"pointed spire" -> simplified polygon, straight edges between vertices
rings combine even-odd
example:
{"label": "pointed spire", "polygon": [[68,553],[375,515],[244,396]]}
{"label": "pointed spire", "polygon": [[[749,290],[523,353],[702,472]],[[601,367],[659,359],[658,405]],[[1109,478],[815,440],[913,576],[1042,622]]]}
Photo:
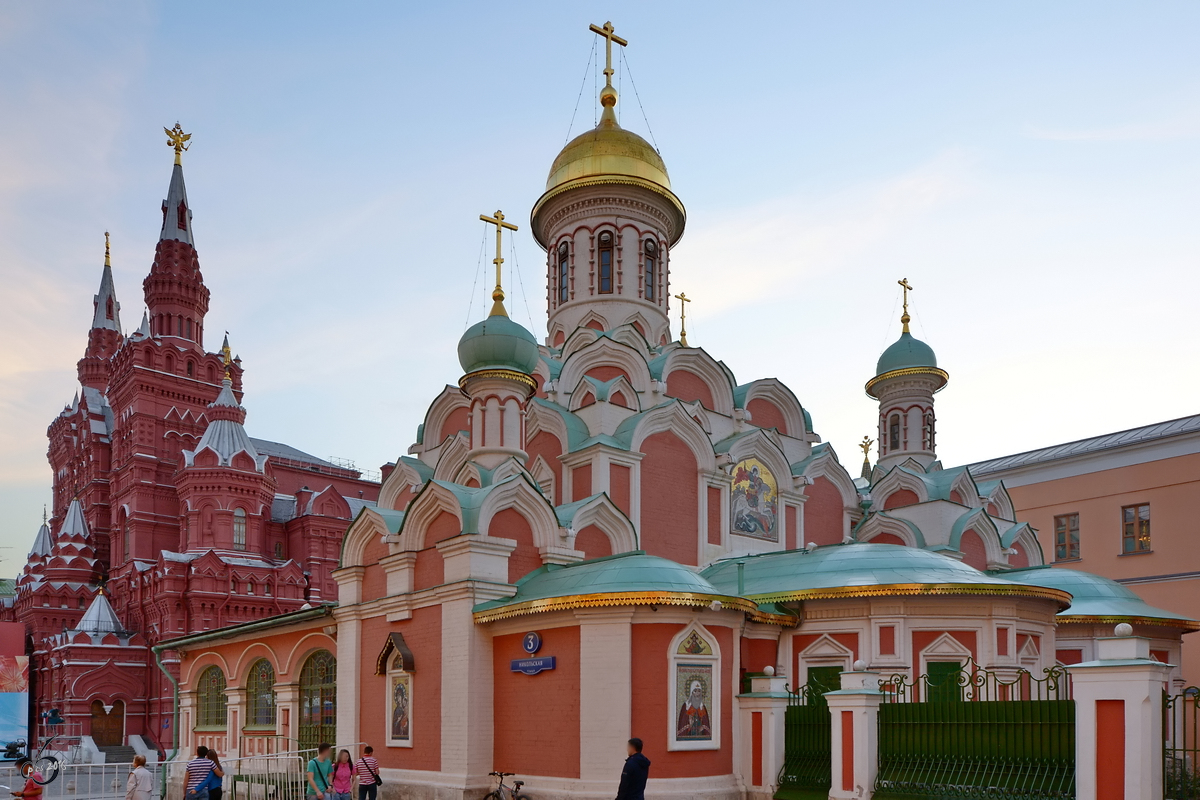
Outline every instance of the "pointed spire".
{"label": "pointed spire", "polygon": [[53,547],[53,543],[49,527],[44,513],[44,520],[35,537],[35,539],[29,554],[30,559],[39,556],[43,558],[49,555]]}
{"label": "pointed spire", "polygon": [[92,324],[93,329],[99,328],[113,330],[119,333],[121,329],[119,315],[120,305],[117,301],[111,267],[109,233],[105,231],[105,258],[99,290],[94,297],[94,314]]}
{"label": "pointed spire", "polygon": [[124,633],[124,627],[101,587],[93,600],[76,626],[75,630],[95,634]]}
{"label": "pointed spire", "polygon": [[194,246],[191,224],[192,213],[188,204],[181,162],[181,152],[189,148],[183,144],[191,139],[191,135],[183,133],[180,126],[177,122],[174,129],[164,129],[168,136],[168,145],[175,147],[176,156],[167,197],[163,202],[163,224],[159,240],[178,240]]}
{"label": "pointed spire", "polygon": [[141,324],[135,333],[144,338],[148,338],[150,335],[150,329],[148,311],[144,310]]}
{"label": "pointed spire", "polygon": [[67,540],[86,541],[90,538],[90,534],[80,501],[76,497],[70,503],[57,537],[59,541]]}

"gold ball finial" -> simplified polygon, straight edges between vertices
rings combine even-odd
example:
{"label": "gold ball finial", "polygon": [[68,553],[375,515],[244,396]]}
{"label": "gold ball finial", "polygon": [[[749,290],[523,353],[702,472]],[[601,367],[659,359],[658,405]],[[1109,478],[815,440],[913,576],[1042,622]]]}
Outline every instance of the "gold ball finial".
{"label": "gold ball finial", "polygon": [[600,97],[600,102],[603,107],[608,108],[614,107],[617,103],[618,95],[615,89],[611,85],[607,85],[601,90]]}

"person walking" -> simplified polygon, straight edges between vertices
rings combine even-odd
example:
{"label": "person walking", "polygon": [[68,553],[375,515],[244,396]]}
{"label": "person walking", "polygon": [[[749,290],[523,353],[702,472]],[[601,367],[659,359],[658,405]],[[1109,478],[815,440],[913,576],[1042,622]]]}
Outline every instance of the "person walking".
{"label": "person walking", "polygon": [[24,786],[21,790],[10,791],[14,798],[24,798],[32,800],[39,800],[43,795],[43,787],[41,783],[44,779],[42,774],[30,765],[29,766],[30,771],[26,776],[26,782]]}
{"label": "person walking", "polygon": [[187,763],[185,775],[185,800],[209,800],[208,779],[213,770],[213,762],[207,758],[208,747],[199,746],[196,757]]}
{"label": "person walking", "polygon": [[125,800],[151,800],[153,785],[153,777],[151,773],[146,767],[146,757],[142,755],[135,755],[132,764],[132,769],[128,778]]}
{"label": "person walking", "polygon": [[355,777],[355,770],[349,750],[341,749],[338,754],[332,770],[332,784],[335,800],[352,800],[353,788]]}
{"label": "person walking", "polygon": [[220,764],[218,752],[210,748],[206,755],[209,760],[213,762],[213,772],[208,779],[209,785],[209,800],[221,800],[223,793],[223,778],[225,774]]}
{"label": "person walking", "polygon": [[331,759],[332,744],[322,743],[318,747],[317,754],[308,764],[306,773],[307,781],[307,797],[323,800],[333,800],[331,781],[332,764]]}
{"label": "person walking", "polygon": [[628,740],[627,752],[628,756],[622,771],[618,792],[616,800],[644,800],[644,793],[651,762],[646,756],[642,754],[643,744],[642,739],[634,737]]}
{"label": "person walking", "polygon": [[373,747],[366,746],[361,757],[356,763],[356,769],[358,780],[358,794],[359,800],[377,800],[378,787],[381,783],[378,773],[379,767],[378,762],[373,755]]}

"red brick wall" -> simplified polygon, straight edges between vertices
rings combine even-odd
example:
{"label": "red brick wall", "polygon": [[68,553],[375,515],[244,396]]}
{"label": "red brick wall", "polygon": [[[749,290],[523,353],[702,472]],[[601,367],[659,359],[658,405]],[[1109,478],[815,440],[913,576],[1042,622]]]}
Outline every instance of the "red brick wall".
{"label": "red brick wall", "polygon": [[798,510],[796,506],[785,504],[785,548],[790,550],[799,548],[798,537],[799,532],[798,523]]}
{"label": "red brick wall", "polygon": [[443,424],[440,434],[439,442],[444,440],[449,436],[454,436],[460,431],[470,431],[469,414],[469,409],[462,407],[456,409],[449,414]]}
{"label": "red brick wall", "polygon": [[631,469],[627,466],[612,464],[610,468],[610,498],[617,507],[629,517],[631,511]]}
{"label": "red brick wall", "polygon": [[592,467],[590,463],[577,467],[572,470],[572,502],[584,499],[588,497],[592,494]]}
{"label": "red brick wall", "polygon": [[885,500],[884,505],[885,510],[902,507],[919,503],[919,497],[915,492],[905,489],[900,489],[890,494]]}
{"label": "red brick wall", "polygon": [[690,448],[672,432],[662,432],[648,437],[643,444],[644,458],[641,467],[641,548],[649,553],[689,565],[698,565],[698,466]]}
{"label": "red brick wall", "polygon": [[708,543],[717,545],[721,544],[721,490],[714,487],[707,487],[707,515]]}
{"label": "red brick wall", "polygon": [[457,518],[448,512],[443,511],[429,526],[425,535],[425,548],[418,553],[414,570],[414,589],[419,590],[439,585],[444,582],[443,557],[434,545],[439,541],[459,535],[460,527]]}
{"label": "red brick wall", "polygon": [[364,554],[364,562],[366,566],[363,577],[363,598],[370,598],[383,597],[387,595],[386,586],[386,575],[382,567],[378,565],[379,559],[389,554],[388,546],[377,538],[373,538],[371,542],[366,546]]}
{"label": "red brick wall", "polygon": [[1014,567],[1025,567],[1029,566],[1029,561],[1028,556],[1021,545],[1013,543],[1012,548],[1017,552],[1009,556],[1008,560],[1010,565]]}
{"label": "red brick wall", "polygon": [[540,555],[534,543],[532,530],[527,520],[516,509],[508,508],[495,513],[489,526],[488,535],[511,539],[517,541],[517,548],[510,554],[508,562],[508,582],[513,583],[542,565]]}
{"label": "red brick wall", "polygon": [[784,416],[781,410],[774,404],[764,399],[756,398],[748,402],[746,410],[750,412],[752,424],[762,428],[777,428],[783,435],[788,433]]}
{"label": "red brick wall", "polygon": [[805,493],[808,499],[803,505],[804,521],[804,541],[796,541],[796,547],[805,547],[810,541],[820,545],[837,544],[843,540],[843,524],[844,510],[842,497],[836,486],[826,477],[817,477],[812,485],[808,486]]}
{"label": "red brick wall", "polygon": [[869,540],[871,543],[886,544],[900,545],[902,546],[906,544],[902,538],[890,533],[881,533],[876,535]]}
{"label": "red brick wall", "polygon": [[577,626],[542,631],[543,645],[538,655],[556,656],[556,669],[533,676],[511,672],[511,660],[527,657],[521,646],[524,633],[494,637],[494,768],[523,776],[536,775],[578,779],[580,772],[580,632]]}
{"label": "red brick wall", "polygon": [[776,665],[777,651],[777,644],[776,640],[741,638],[741,665],[743,672],[761,672],[764,667],[769,665],[773,667]]}
{"label": "red brick wall", "polygon": [[962,533],[959,550],[964,554],[963,562],[979,570],[985,570],[987,562],[986,550],[982,539],[972,528]]}
{"label": "red brick wall", "polygon": [[601,382],[607,382],[618,377],[625,377],[628,381],[628,377],[624,371],[618,367],[609,365],[602,365],[593,368],[587,371],[586,375]]}
{"label": "red brick wall", "polygon": [[612,545],[607,535],[594,525],[588,525],[577,533],[575,541],[575,549],[585,552],[588,559],[612,555]]}
{"label": "red brick wall", "polygon": [[528,466],[531,466],[538,455],[542,456],[554,473],[557,498],[552,498],[552,502],[560,505],[563,501],[561,494],[562,478],[562,465],[558,458],[563,452],[562,442],[556,436],[544,431],[540,431],[527,444],[526,451],[529,456]]}
{"label": "red brick wall", "polygon": [[711,410],[714,404],[711,392],[706,382],[694,373],[686,370],[676,370],[668,374],[667,383],[667,395],[688,403],[699,400],[704,407]]}
{"label": "red brick wall", "polygon": [[720,709],[721,750],[667,751],[668,720],[678,713],[670,694],[668,649],[672,638],[684,628],[677,624],[635,624],[632,633],[632,684],[631,735],[643,738],[645,755],[653,762],[652,773],[655,778],[697,777],[728,774],[732,769],[732,698],[739,689],[733,682],[732,634],[729,629],[717,627],[709,629],[716,639],[723,655],[720,673],[722,683]]}
{"label": "red brick wall", "polygon": [[[436,771],[441,767],[441,606],[414,609],[411,619],[388,624],[383,616],[363,620],[363,651],[358,678],[362,694],[362,708],[377,709],[376,713],[364,714],[361,724],[362,738],[376,749],[374,753],[382,767]],[[387,747],[386,743],[390,709],[388,694],[390,690],[387,677],[375,675],[376,658],[389,632],[402,632],[414,658],[414,668],[412,680],[411,721],[414,744],[412,748]]]}

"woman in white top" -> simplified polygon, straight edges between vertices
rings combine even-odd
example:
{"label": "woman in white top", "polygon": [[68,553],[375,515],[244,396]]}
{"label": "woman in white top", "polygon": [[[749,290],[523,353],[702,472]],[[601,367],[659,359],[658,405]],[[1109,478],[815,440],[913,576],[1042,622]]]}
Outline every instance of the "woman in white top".
{"label": "woman in white top", "polygon": [[133,769],[130,773],[127,784],[126,800],[151,800],[153,781],[152,773],[146,767],[146,758],[140,754],[133,758]]}

